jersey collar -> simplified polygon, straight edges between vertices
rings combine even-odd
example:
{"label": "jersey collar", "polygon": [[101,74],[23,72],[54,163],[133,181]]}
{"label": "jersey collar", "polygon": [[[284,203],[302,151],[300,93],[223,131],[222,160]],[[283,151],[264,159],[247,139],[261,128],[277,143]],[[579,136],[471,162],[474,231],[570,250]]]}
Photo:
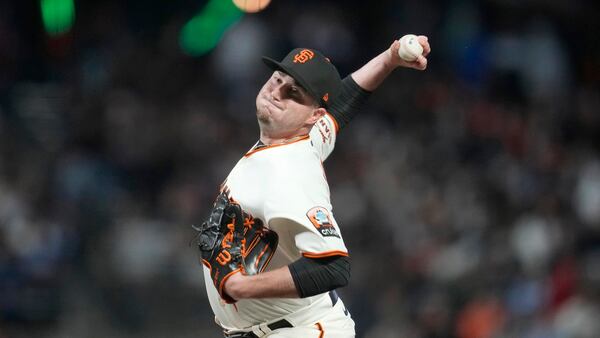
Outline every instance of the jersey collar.
{"label": "jersey collar", "polygon": [[277,147],[292,144],[301,141],[306,140],[310,137],[309,136],[308,134],[300,136],[289,139],[282,142],[273,144],[268,144],[270,145],[264,144],[260,139],[252,148],[252,149],[245,154],[244,157],[248,157],[255,153],[263,150]]}

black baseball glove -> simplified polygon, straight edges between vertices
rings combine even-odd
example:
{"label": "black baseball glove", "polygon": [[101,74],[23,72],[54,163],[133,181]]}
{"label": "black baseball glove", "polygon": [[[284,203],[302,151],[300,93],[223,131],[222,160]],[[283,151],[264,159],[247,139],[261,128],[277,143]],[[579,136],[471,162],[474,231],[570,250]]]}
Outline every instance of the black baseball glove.
{"label": "black baseball glove", "polygon": [[192,226],[198,232],[197,243],[203,264],[210,269],[212,281],[221,297],[228,303],[235,303],[235,299],[226,294],[223,289],[226,279],[238,272],[249,275],[253,275],[264,271],[276,250],[278,242],[277,233],[264,227],[261,221],[244,212],[238,203],[231,200],[222,192],[217,198],[208,220],[199,227]]}

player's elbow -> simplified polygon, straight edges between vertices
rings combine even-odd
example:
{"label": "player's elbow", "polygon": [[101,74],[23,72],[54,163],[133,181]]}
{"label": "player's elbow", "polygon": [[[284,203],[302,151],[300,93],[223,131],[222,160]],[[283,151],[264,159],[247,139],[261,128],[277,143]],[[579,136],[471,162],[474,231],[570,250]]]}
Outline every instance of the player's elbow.
{"label": "player's elbow", "polygon": [[330,265],[330,273],[332,273],[332,280],[333,282],[331,286],[331,290],[338,288],[347,286],[350,280],[351,272],[351,265],[349,257],[339,257],[333,261]]}
{"label": "player's elbow", "polygon": [[301,298],[308,297],[330,291],[348,285],[350,278],[350,258],[342,256],[331,257],[315,259],[307,258],[303,257],[288,266],[298,293]]}

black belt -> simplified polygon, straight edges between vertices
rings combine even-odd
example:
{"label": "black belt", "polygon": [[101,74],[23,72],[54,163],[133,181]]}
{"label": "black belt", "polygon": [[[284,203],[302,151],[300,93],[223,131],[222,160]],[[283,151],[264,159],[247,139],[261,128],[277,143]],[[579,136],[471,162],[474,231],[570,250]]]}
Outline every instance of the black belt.
{"label": "black belt", "polygon": [[[291,323],[284,319],[275,322],[267,325],[268,328],[272,331],[283,328],[289,328],[294,326]],[[225,337],[230,338],[258,338],[258,337],[255,333],[251,332],[243,332],[239,333],[225,334]]]}
{"label": "black belt", "polygon": [[[267,325],[268,328],[272,331],[283,328],[290,328],[294,326],[291,323],[285,319],[280,320],[275,322]],[[230,338],[259,338],[255,333],[251,332],[239,332],[237,333],[225,334],[225,337]],[[332,303],[332,306],[336,304],[339,298],[336,291],[334,289],[328,293]]]}

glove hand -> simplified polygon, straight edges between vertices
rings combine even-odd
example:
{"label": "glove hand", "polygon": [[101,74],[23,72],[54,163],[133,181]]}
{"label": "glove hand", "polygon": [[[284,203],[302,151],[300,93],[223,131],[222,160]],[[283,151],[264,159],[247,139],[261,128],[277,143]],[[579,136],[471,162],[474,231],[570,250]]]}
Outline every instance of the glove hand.
{"label": "glove hand", "polygon": [[229,200],[225,194],[220,194],[217,198],[208,220],[203,223],[201,227],[193,227],[199,232],[198,239],[198,246],[202,262],[210,271],[211,279],[220,296],[228,303],[233,303],[237,301],[225,292],[225,284],[229,278],[240,272],[244,274],[253,275],[264,271],[277,248],[278,237],[275,232],[266,228],[259,219],[255,219],[250,215],[243,212],[239,204]]}
{"label": "glove hand", "polygon": [[227,295],[232,299],[236,301],[245,298],[242,293],[242,288],[244,284],[244,280],[248,277],[242,272],[240,273],[234,273],[228,278],[224,281],[223,292]]}
{"label": "glove hand", "polygon": [[204,222],[199,230],[198,245],[202,262],[210,271],[211,279],[220,296],[228,303],[235,303],[235,299],[227,295],[224,291],[224,282],[235,273],[242,271],[242,238],[244,230],[243,214],[239,204],[229,202],[223,193],[217,199],[214,207],[208,220]]}

